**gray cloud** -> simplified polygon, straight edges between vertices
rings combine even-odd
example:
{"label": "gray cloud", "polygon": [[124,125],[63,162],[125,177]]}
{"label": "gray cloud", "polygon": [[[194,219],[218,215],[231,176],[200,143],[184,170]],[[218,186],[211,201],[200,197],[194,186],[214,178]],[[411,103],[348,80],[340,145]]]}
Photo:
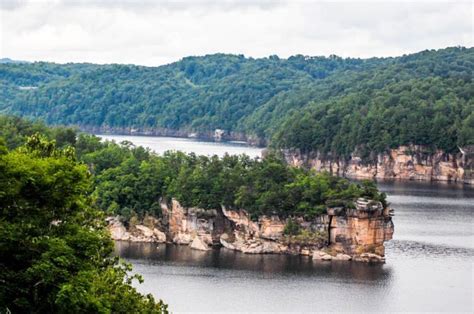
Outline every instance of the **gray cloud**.
{"label": "gray cloud", "polygon": [[398,55],[422,50],[456,45],[473,46],[473,8],[471,2],[439,2],[425,1],[413,3],[406,1],[363,2],[349,1],[233,1],[110,1],[19,1],[1,0],[1,56],[25,60],[41,60],[63,62],[133,63],[155,65],[171,62],[189,55],[200,55],[217,52],[240,53],[250,56],[259,57],[275,54],[285,57],[295,54],[318,55],[337,54],[343,56],[365,57]]}
{"label": "gray cloud", "polygon": [[19,8],[26,3],[26,0],[0,0],[0,10],[14,10]]}

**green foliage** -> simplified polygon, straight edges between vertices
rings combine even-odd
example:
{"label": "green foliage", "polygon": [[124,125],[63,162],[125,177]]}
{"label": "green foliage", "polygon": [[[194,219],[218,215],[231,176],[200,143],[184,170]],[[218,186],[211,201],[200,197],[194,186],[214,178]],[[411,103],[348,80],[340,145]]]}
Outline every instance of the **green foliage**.
{"label": "green foliage", "polygon": [[[0,110],[5,109],[10,113],[39,117],[52,124],[73,124],[86,126],[158,128],[208,130],[219,128],[230,130],[241,120],[252,113],[257,107],[265,103],[278,94],[326,77],[337,70],[341,71],[354,68],[365,62],[357,59],[327,58],[306,58],[302,56],[296,56],[287,60],[272,57],[260,59],[246,58],[240,55],[215,54],[202,57],[188,57],[178,62],[156,68],[127,65],[92,65],[70,64],[62,66],[50,63],[15,64],[0,64],[0,83],[5,86],[5,94],[0,103]],[[25,89],[25,85],[36,88]]]}
{"label": "green foliage", "polygon": [[310,245],[314,245],[318,243],[322,245],[322,244],[326,244],[328,240],[328,236],[327,232],[313,231],[315,232],[305,229],[301,229],[298,233],[294,234],[286,234],[287,236],[285,240],[286,240],[287,244]]}
{"label": "green foliage", "polygon": [[110,257],[114,246],[105,227],[103,215],[92,206],[89,194],[93,187],[90,175],[86,166],[75,161],[74,149],[59,149],[42,135],[34,135],[27,139],[25,145],[15,150],[8,151],[4,150],[0,157],[0,311],[43,313],[96,313],[126,312],[153,313],[166,312],[166,305],[155,302],[151,296],[142,296],[130,285],[135,276],[128,277],[129,266],[119,263],[116,258]]}
{"label": "green foliage", "polygon": [[[0,108],[2,112],[43,119],[50,124],[78,125],[89,128],[136,128],[143,131],[167,129],[206,132],[218,128],[264,138],[277,147],[298,149],[304,152],[318,151],[330,157],[347,158],[356,148],[365,160],[372,161],[377,153],[402,145],[418,144],[457,153],[457,147],[474,143],[473,87],[474,48],[453,47],[439,50],[428,50],[395,58],[346,59],[335,56],[326,57],[310,57],[299,55],[284,59],[274,56],[259,59],[247,58],[241,55],[218,54],[201,57],[189,57],[168,65],[157,67],[122,65],[59,64],[48,63],[0,64]],[[60,134],[56,142],[61,145],[63,139],[73,144],[69,134]],[[10,137],[3,135],[8,143]]]}
{"label": "green foliage", "polygon": [[356,149],[365,160],[373,160],[377,153],[408,144],[421,144],[433,149],[441,149],[448,153],[459,152],[457,147],[471,144],[474,140],[474,127],[471,122],[474,110],[473,93],[474,87],[471,81],[463,81],[451,79],[431,78],[427,79],[411,79],[406,81],[390,83],[380,89],[374,90],[369,89],[351,93],[341,97],[313,104],[289,118],[275,134],[273,145],[283,148],[298,149],[303,153],[319,151],[325,156],[347,158]]}
{"label": "green foliage", "polygon": [[298,235],[300,232],[300,225],[292,219],[288,219],[288,220],[284,228],[284,229],[283,233],[286,235]]}
{"label": "green foliage", "polygon": [[[263,214],[285,216],[298,215],[310,218],[325,213],[327,206],[335,201],[342,206],[350,206],[357,197],[366,197],[382,201],[385,197],[377,191],[376,187],[366,183],[359,185],[326,173],[318,173],[288,166],[282,158],[272,154],[262,160],[252,159],[244,155],[240,156],[208,157],[191,154],[187,155],[179,152],[169,152],[162,156],[149,154],[145,160],[138,160],[132,155],[133,148],[110,144],[104,150],[115,150],[120,151],[109,155],[112,158],[118,154],[127,157],[118,164],[95,175],[95,204],[108,213],[124,216],[126,220],[136,214],[139,221],[149,214],[158,217],[161,213],[160,201],[175,198],[184,206],[208,209],[218,209],[222,206],[233,209],[245,209],[253,218]],[[86,154],[83,160],[88,160]],[[100,150],[94,153],[100,154]]]}
{"label": "green foliage", "polygon": [[[235,209],[245,209],[254,217],[264,214],[269,215],[277,214],[283,216],[299,215],[310,219],[325,212],[328,206],[352,207],[355,199],[359,197],[366,197],[386,204],[385,195],[379,192],[373,182],[351,183],[347,180],[324,173],[316,173],[307,170],[289,167],[279,155],[272,153],[262,160],[252,159],[244,155],[240,156],[208,157],[191,154],[187,155],[180,152],[167,152],[162,156],[158,156],[140,147],[135,147],[130,143],[101,142],[96,136],[81,134],[69,138],[75,138],[75,149],[67,148],[61,151],[61,155],[72,160],[76,159],[84,163],[93,175],[93,195],[94,204],[108,214],[117,214],[123,216],[127,222],[136,215],[135,220],[142,220],[146,215],[161,216],[160,201],[176,198],[185,206],[216,210],[222,206]],[[24,147],[19,150],[41,157],[57,153],[54,143],[47,140],[57,138],[50,132],[44,136],[35,134],[26,141],[28,149]]]}
{"label": "green foliage", "polygon": [[61,127],[47,127],[44,123],[31,121],[17,117],[0,115],[0,135],[6,142],[6,146],[10,149],[15,148],[25,143],[26,139],[34,134],[39,133],[51,140],[55,140],[55,145],[58,147],[64,147],[70,145],[74,146],[76,142],[76,130],[71,128]]}

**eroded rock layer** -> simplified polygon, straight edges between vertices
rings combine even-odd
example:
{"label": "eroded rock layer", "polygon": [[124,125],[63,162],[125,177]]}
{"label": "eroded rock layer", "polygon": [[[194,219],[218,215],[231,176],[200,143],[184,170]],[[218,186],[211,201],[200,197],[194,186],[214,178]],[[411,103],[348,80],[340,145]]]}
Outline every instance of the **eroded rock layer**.
{"label": "eroded rock layer", "polygon": [[[244,210],[235,211],[224,208],[216,210],[205,210],[198,208],[184,208],[178,201],[173,199],[169,203],[165,202],[161,203],[163,215],[162,219],[148,220],[148,226],[138,225],[126,228],[115,216],[108,219],[110,231],[113,239],[140,242],[169,242],[184,245],[190,245],[192,249],[207,250],[213,247],[223,247],[249,254],[263,254],[267,253],[282,254],[295,254],[312,256],[315,260],[352,260],[371,262],[384,262],[384,242],[392,238],[394,228],[391,217],[393,211],[383,207],[381,203],[363,199],[357,200],[355,209],[335,208],[329,208],[326,214],[317,216],[310,220],[306,220],[301,217],[295,217],[283,219],[277,216],[261,216],[254,222]],[[298,226],[298,232],[291,235],[285,234],[285,227],[290,220]],[[150,220],[154,225],[150,226]]]}
{"label": "eroded rock layer", "polygon": [[360,178],[398,179],[411,180],[438,181],[448,181],[459,182],[469,184],[474,184],[474,146],[459,148],[458,154],[448,154],[440,150],[432,152],[428,148],[421,146],[414,145],[410,146],[402,146],[397,149],[393,149],[386,153],[382,154],[378,154],[373,162],[365,162],[355,151],[348,160],[340,159],[333,159],[327,156],[323,156],[319,153],[303,154],[298,151],[285,151],[285,155],[288,163],[294,166],[304,166],[313,168],[319,171],[327,171],[342,176]]}

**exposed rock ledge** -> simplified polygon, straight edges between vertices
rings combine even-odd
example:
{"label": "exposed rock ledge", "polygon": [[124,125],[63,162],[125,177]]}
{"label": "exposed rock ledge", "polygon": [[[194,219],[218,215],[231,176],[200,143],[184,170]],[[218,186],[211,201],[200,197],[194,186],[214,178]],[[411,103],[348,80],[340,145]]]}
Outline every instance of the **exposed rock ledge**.
{"label": "exposed rock ledge", "polygon": [[125,227],[118,217],[108,217],[106,220],[108,224],[108,229],[110,233],[113,240],[118,240],[136,242],[147,242],[166,243],[166,234],[156,228],[152,229],[143,225],[137,225],[133,228],[129,228],[129,230]]}
{"label": "exposed rock ledge", "polygon": [[355,209],[329,208],[326,214],[317,216],[311,220],[306,220],[301,217],[293,217],[294,222],[298,224],[302,231],[299,235],[289,236],[284,234],[284,230],[287,220],[276,216],[262,216],[256,221],[252,221],[249,216],[244,210],[236,211],[223,208],[216,210],[205,210],[197,208],[184,208],[178,201],[173,199],[168,205],[165,201],[161,203],[163,216],[160,220],[154,219],[154,226],[137,225],[128,229],[121,223],[118,217],[111,217],[107,219],[113,240],[162,243],[167,242],[186,245],[198,250],[208,250],[212,247],[223,247],[249,254],[262,254],[266,253],[304,255],[311,256],[314,260],[329,261],[345,261],[349,260],[367,262],[384,262],[384,242],[391,239],[394,231],[394,227],[391,218],[393,211],[387,208],[383,208],[380,203],[362,199],[357,200]]}
{"label": "exposed rock ledge", "polygon": [[304,166],[313,168],[319,171],[327,171],[342,176],[360,178],[398,179],[411,180],[438,181],[448,181],[459,182],[467,184],[474,184],[474,146],[459,148],[458,154],[448,154],[440,150],[433,152],[429,151],[426,147],[415,145],[409,146],[402,146],[397,149],[393,149],[386,153],[377,155],[375,162],[364,162],[356,152],[352,154],[350,160],[334,159],[329,157],[325,157],[318,153],[302,154],[297,150],[290,151],[288,150],[284,152],[288,163],[294,166]]}

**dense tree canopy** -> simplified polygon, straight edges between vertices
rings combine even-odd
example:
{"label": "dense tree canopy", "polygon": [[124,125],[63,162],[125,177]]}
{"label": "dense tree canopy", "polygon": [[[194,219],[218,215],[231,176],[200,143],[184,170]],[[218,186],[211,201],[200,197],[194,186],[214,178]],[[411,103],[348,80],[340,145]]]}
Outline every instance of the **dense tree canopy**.
{"label": "dense tree canopy", "polygon": [[345,59],[336,56],[324,57],[310,57],[299,55],[284,59],[273,56],[260,59],[246,58],[241,55],[218,54],[201,57],[187,57],[175,63],[158,67],[147,67],[127,65],[111,65],[32,63],[14,63],[0,64],[0,111],[43,119],[50,124],[73,124],[85,127],[131,127],[144,130],[163,128],[190,131],[209,131],[217,128],[258,136],[272,141],[278,147],[318,150],[343,157],[355,149],[379,151],[402,144],[420,144],[453,152],[457,146],[473,144],[472,128],[474,48],[456,48],[431,50],[395,58]]}
{"label": "dense tree canopy", "polygon": [[113,246],[105,227],[102,214],[94,208],[89,195],[92,188],[90,175],[85,164],[77,162],[73,148],[58,149],[54,142],[48,141],[45,137],[35,134],[27,139],[25,144],[13,150],[8,149],[4,140],[0,141],[0,312],[27,313],[155,313],[166,312],[166,306],[160,302],[156,303],[151,295],[143,296],[132,287],[132,280],[141,280],[139,276],[129,276],[130,266],[120,263],[111,255]]}
{"label": "dense tree canopy", "polygon": [[[324,212],[328,206],[337,206],[352,207],[355,199],[359,197],[366,197],[381,201],[385,204],[385,195],[376,190],[374,183],[368,181],[358,184],[324,173],[320,173],[288,166],[282,158],[276,154],[271,154],[263,159],[252,159],[245,155],[239,156],[209,157],[177,152],[167,152],[163,156],[159,156],[141,147],[136,147],[130,143],[101,142],[96,136],[85,134],[78,134],[68,141],[75,149],[75,157],[85,164],[93,176],[93,205],[101,209],[108,214],[119,214],[127,219],[135,215],[141,218],[148,214],[157,216],[161,214],[160,200],[169,200],[176,197],[184,206],[217,209],[222,206],[235,209],[245,209],[255,217],[262,214],[277,214],[283,216],[300,215],[310,217]],[[39,124],[19,119],[17,124],[8,123],[0,129],[0,134],[16,134],[21,139],[34,126]],[[46,134],[52,139],[57,138],[57,134],[71,133],[76,134],[74,130],[62,127],[48,128],[41,126],[47,130]],[[22,126],[20,130],[15,130],[15,126]],[[15,120],[18,118],[3,118],[7,120]]]}
{"label": "dense tree canopy", "polygon": [[[384,194],[378,192],[373,182],[365,181],[359,184],[324,173],[317,173],[307,170],[288,166],[283,159],[275,155],[270,155],[263,159],[252,159],[245,155],[239,156],[209,157],[177,152],[167,152],[161,157],[128,145],[109,143],[104,143],[104,148],[82,156],[82,160],[87,161],[95,173],[95,197],[97,206],[109,214],[118,214],[126,218],[136,215],[141,218],[148,214],[161,216],[160,201],[175,198],[184,206],[208,209],[217,209],[223,206],[234,209],[245,209],[254,217],[264,214],[286,216],[298,215],[310,218],[325,212],[328,206],[354,207],[355,198],[365,197],[386,203]],[[97,164],[102,164],[109,159],[114,161],[109,168],[93,168]]]}

